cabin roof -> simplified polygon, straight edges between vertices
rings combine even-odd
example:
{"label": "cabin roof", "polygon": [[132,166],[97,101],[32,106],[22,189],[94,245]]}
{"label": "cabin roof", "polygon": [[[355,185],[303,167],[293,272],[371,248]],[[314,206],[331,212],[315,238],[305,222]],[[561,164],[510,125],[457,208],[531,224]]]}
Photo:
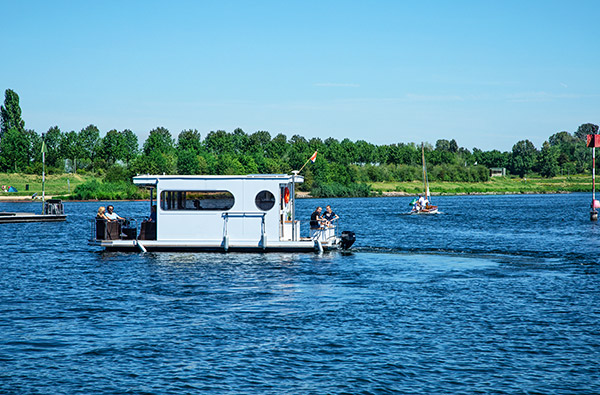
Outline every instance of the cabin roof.
{"label": "cabin roof", "polygon": [[[133,178],[133,183],[137,185],[144,185],[148,186],[157,184],[159,180],[219,180],[264,180],[275,180],[291,182],[294,176],[286,174],[250,174],[248,175],[138,175]],[[300,183],[304,181],[303,176],[296,175],[294,181]]]}

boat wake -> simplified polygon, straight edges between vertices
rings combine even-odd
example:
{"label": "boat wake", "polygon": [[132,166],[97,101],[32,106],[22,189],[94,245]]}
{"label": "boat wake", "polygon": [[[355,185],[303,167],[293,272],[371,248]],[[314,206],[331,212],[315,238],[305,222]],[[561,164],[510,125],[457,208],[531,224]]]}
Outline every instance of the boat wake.
{"label": "boat wake", "polygon": [[600,265],[600,258],[593,257],[580,253],[559,254],[546,251],[524,250],[515,251],[510,250],[458,249],[430,248],[414,248],[365,246],[352,248],[352,252],[359,253],[372,253],[391,254],[414,255],[433,255],[455,257],[464,257],[490,259],[514,262],[525,259],[530,259],[540,262],[559,262],[582,265]]}

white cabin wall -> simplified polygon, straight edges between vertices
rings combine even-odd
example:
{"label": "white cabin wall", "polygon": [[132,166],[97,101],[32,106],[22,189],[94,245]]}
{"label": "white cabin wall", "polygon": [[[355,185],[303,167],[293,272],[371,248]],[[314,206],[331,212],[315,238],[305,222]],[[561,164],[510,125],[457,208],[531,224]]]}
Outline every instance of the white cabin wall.
{"label": "white cabin wall", "polygon": [[[261,237],[261,216],[255,216],[241,217],[235,213],[265,213],[265,229],[268,240],[279,240],[279,209],[281,202],[280,185],[281,179],[244,178],[240,179],[225,178],[221,179],[214,177],[210,179],[177,178],[169,179],[160,179],[158,186],[158,194],[165,190],[183,191],[202,190],[212,190],[228,191],[232,193],[235,199],[234,206],[226,212],[231,213],[228,220],[228,232],[230,244],[234,245],[235,240],[254,241],[259,242]],[[215,241],[222,240],[224,223],[223,211],[162,210],[159,200],[157,218],[157,240],[192,240]],[[275,197],[275,205],[268,211],[262,211],[255,205],[255,197],[262,190],[269,190]]]}

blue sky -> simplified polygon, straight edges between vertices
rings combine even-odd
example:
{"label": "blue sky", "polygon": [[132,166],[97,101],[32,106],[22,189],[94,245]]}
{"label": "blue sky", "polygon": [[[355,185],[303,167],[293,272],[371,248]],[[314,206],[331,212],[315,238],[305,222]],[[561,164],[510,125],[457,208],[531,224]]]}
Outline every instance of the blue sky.
{"label": "blue sky", "polygon": [[0,90],[12,89],[19,94],[26,127],[43,133],[56,124],[64,133],[94,124],[104,133],[111,129],[132,129],[143,141],[151,129],[163,125],[176,137],[183,129],[196,129],[204,136],[211,130],[233,131],[238,126],[249,134],[259,130],[308,137],[364,140],[377,144],[455,139],[461,147],[508,150],[519,140],[530,139],[538,148],[550,135],[563,130],[574,132],[581,123],[600,123],[600,42],[596,19],[600,13],[600,2],[592,1],[343,1],[245,1],[114,1],[92,2],[60,1],[2,2]]}

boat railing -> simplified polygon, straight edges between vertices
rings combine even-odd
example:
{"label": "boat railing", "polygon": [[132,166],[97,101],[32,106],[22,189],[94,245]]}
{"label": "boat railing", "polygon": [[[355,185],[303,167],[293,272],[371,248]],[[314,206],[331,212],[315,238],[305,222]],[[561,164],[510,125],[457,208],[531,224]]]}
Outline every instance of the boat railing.
{"label": "boat railing", "polygon": [[122,220],[110,220],[95,218],[90,221],[90,241],[113,240],[137,240],[138,230],[138,225],[137,220],[133,218],[129,218]]}
{"label": "boat railing", "polygon": [[310,238],[314,240],[324,241],[328,241],[333,238],[340,238],[340,226],[339,219],[333,221],[327,225],[323,225],[318,228],[310,228]]}
{"label": "boat railing", "polygon": [[223,228],[223,238],[222,242],[223,248],[227,251],[229,248],[229,241],[228,226],[230,218],[241,218],[250,217],[261,218],[261,232],[260,245],[263,249],[266,248],[266,234],[265,219],[266,213],[262,212],[233,212],[229,211],[222,214],[224,219]]}
{"label": "boat railing", "polygon": [[48,199],[50,200],[45,201],[44,208],[44,214],[47,215],[64,215],[64,208],[61,200],[59,199]]}

